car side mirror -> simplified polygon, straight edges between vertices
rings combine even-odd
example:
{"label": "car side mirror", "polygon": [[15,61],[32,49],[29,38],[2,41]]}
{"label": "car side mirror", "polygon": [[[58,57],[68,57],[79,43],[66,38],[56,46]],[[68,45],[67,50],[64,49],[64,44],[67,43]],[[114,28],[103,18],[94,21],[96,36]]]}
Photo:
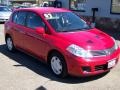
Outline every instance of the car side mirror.
{"label": "car side mirror", "polygon": [[45,34],[45,30],[44,27],[37,27],[35,28],[37,33],[40,34]]}

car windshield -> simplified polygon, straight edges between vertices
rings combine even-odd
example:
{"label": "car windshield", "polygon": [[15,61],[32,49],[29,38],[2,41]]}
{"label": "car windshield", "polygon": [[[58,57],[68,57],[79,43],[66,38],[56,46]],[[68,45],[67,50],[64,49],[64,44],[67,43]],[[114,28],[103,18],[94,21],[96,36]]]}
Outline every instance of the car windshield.
{"label": "car windshield", "polygon": [[7,7],[0,7],[0,11],[12,11]]}
{"label": "car windshield", "polygon": [[87,26],[87,23],[82,19],[78,16],[71,12],[55,12],[53,13],[48,13],[44,14],[44,16],[46,19],[54,29],[58,32],[66,32],[75,31],[86,30],[90,28],[88,24]]}

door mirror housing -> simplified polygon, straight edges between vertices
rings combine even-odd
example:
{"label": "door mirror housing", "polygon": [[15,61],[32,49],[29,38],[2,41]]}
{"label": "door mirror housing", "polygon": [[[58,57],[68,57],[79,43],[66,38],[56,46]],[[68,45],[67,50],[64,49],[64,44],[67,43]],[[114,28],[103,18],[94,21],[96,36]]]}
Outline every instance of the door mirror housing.
{"label": "door mirror housing", "polygon": [[44,27],[37,27],[35,28],[37,33],[40,34],[45,34],[45,30]]}

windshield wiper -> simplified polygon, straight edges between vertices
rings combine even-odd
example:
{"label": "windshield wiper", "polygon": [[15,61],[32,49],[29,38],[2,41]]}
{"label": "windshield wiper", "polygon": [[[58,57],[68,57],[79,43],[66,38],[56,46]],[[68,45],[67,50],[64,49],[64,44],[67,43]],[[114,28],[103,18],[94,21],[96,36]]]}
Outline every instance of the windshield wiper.
{"label": "windshield wiper", "polygon": [[65,31],[60,31],[63,32],[71,32],[68,30],[63,30]]}
{"label": "windshield wiper", "polygon": [[72,31],[80,31],[92,29],[90,27],[86,27],[86,28],[75,29],[69,30]]}
{"label": "windshield wiper", "polygon": [[59,29],[61,30],[56,30],[59,32],[69,32],[69,30]]}
{"label": "windshield wiper", "polygon": [[79,31],[88,30],[93,28],[87,27],[86,28],[74,29],[62,30],[56,30],[59,32],[68,32]]}

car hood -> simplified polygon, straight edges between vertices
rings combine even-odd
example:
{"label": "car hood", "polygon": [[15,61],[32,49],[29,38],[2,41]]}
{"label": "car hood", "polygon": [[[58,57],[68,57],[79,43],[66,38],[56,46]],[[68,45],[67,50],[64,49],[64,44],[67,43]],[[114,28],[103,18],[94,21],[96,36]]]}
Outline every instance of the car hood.
{"label": "car hood", "polygon": [[6,12],[2,11],[1,13],[0,11],[0,15],[5,16],[9,16],[13,13],[11,12]]}
{"label": "car hood", "polygon": [[60,38],[62,39],[70,42],[70,44],[74,44],[79,46],[85,49],[98,50],[102,50],[107,49],[113,47],[114,43],[113,39],[108,35],[97,29],[92,29],[90,30],[81,31],[71,32],[65,32],[59,33],[58,37],[59,35],[59,39]]}

